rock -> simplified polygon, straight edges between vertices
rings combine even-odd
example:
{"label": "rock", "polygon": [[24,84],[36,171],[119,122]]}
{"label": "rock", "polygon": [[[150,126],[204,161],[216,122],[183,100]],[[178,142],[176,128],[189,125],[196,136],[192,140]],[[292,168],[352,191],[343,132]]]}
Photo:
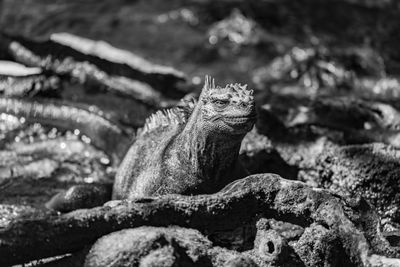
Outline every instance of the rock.
{"label": "rock", "polygon": [[[189,258],[196,264],[201,262],[202,266],[209,266],[207,262],[222,267],[229,259],[242,255],[247,255],[262,267],[268,266],[268,260],[298,265],[298,255],[293,253],[292,240],[288,242],[281,231],[271,229],[271,224],[260,224],[254,250],[242,253],[222,248],[215,247],[197,231],[171,227],[156,229],[147,227],[125,230],[129,233],[115,231],[148,225],[159,226],[175,225],[187,228],[194,228],[208,234],[234,229],[262,216],[305,227],[316,223],[335,233],[351,263],[362,266],[395,266],[400,264],[399,251],[395,248],[391,247],[380,231],[378,217],[374,210],[365,200],[347,201],[327,190],[313,188],[301,182],[287,180],[272,174],[261,174],[247,177],[230,184],[216,194],[192,196],[170,195],[133,199],[90,209],[82,209],[58,216],[32,213],[29,219],[14,220],[12,224],[0,231],[0,253],[10,257],[0,259],[0,264],[7,265],[26,262],[35,259],[70,253],[81,249],[98,238],[110,234],[100,239],[89,254],[87,261],[88,266],[96,266],[98,259],[105,262],[102,267],[113,259],[118,259],[124,264],[125,260],[118,251],[134,251],[130,255],[134,258],[145,256],[142,252],[153,250],[151,244],[160,244],[155,248],[170,247],[185,261]],[[283,260],[276,250],[291,256]],[[170,250],[165,250],[158,253],[171,255]],[[297,239],[296,235],[287,238]]]}
{"label": "rock", "polygon": [[207,257],[207,251],[211,246],[211,242],[195,230],[176,227],[163,228],[149,227],[141,227],[133,229],[126,229],[121,231],[115,232],[101,238],[94,244],[86,258],[85,267],[110,266],[138,266],[142,267],[161,266],[169,267],[176,266],[210,266]]}
{"label": "rock", "polygon": [[0,229],[4,229],[8,227],[14,220],[19,219],[27,219],[31,217],[31,216],[35,217],[39,217],[47,214],[51,214],[54,213],[47,210],[47,211],[43,209],[37,209],[29,206],[21,205],[16,205],[0,204]]}
{"label": "rock", "polygon": [[60,80],[57,76],[44,72],[40,67],[27,67],[21,64],[14,62],[0,60],[0,94],[7,96],[23,97],[27,96],[31,97],[38,94],[55,95],[61,87]]}
{"label": "rock", "polygon": [[175,104],[178,98],[184,96],[187,92],[180,90],[178,84],[182,84],[185,80],[184,74],[170,67],[162,66],[151,63],[130,52],[116,48],[104,42],[96,41],[66,33],[52,34],[49,40],[40,41],[30,40],[23,37],[0,34],[0,52],[6,53],[17,62],[34,67],[39,67],[57,75],[69,77],[92,88],[101,88],[126,97],[132,98],[154,107],[166,107]]}
{"label": "rock", "polygon": [[85,184],[81,185],[77,185],[73,186],[67,190],[59,193],[52,197],[50,201],[46,203],[46,207],[50,209],[56,210],[62,212],[67,212],[72,211],[78,209],[86,208],[90,208],[100,206],[111,199],[112,184]]}
{"label": "rock", "polygon": [[250,254],[260,266],[274,265],[272,266],[302,266],[301,262],[297,259],[297,255],[296,255],[291,247],[288,242],[289,240],[282,236],[281,233],[271,228],[271,226],[276,226],[276,222],[264,219],[262,219],[257,222],[257,232],[254,243],[254,247]]}
{"label": "rock", "polygon": [[258,266],[251,258],[246,256],[240,255],[229,260],[222,266],[225,267],[256,267]]}
{"label": "rock", "polygon": [[400,196],[399,165],[400,149],[379,143],[372,144],[356,145],[345,146],[323,151],[318,159],[318,164],[320,168],[320,186],[331,190],[336,193],[347,196],[352,196],[359,195],[371,202],[377,208],[384,223],[393,222],[396,224],[400,224],[400,212],[399,208],[400,202]]}
{"label": "rock", "polygon": [[355,266],[344,252],[343,249],[335,232],[331,231],[320,225],[316,224],[312,224],[311,226],[306,228],[303,235],[300,238],[294,245],[294,249],[304,264],[311,267],[314,266],[328,267],[332,266]]}
{"label": "rock", "polygon": [[212,46],[222,42],[227,42],[231,44],[232,48],[237,50],[242,46],[251,45],[253,46],[257,44],[262,41],[263,35],[264,33],[261,27],[253,20],[243,15],[240,10],[234,9],[228,17],[218,22],[211,26],[207,33],[209,42]]}
{"label": "rock", "polygon": [[64,101],[44,99],[37,99],[33,100],[13,98],[0,97],[0,113],[6,113],[18,117],[22,117],[28,122],[35,123],[39,123],[68,130],[73,129],[78,129],[80,133],[85,135],[92,141],[94,145],[112,156],[112,159],[117,162],[122,158],[126,151],[125,151],[132,138],[128,131],[117,122],[107,119],[104,113],[98,111],[91,106]]}
{"label": "rock", "polygon": [[272,145],[270,140],[266,137],[260,134],[254,129],[246,135],[242,141],[241,148],[239,153],[239,157],[240,161],[243,165],[251,174],[264,173],[275,173],[280,175],[288,179],[296,179],[298,170],[295,166],[288,165]]}

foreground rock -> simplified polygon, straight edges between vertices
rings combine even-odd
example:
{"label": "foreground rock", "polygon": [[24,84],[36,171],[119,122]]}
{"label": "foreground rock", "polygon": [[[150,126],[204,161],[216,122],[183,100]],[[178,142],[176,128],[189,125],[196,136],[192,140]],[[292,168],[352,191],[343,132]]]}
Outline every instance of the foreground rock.
{"label": "foreground rock", "polygon": [[130,266],[134,265],[141,266],[211,266],[210,261],[207,256],[207,251],[212,247],[212,243],[199,232],[195,230],[176,227],[167,228],[155,227],[138,227],[140,228],[128,229],[116,232],[101,238],[97,241],[91,249],[86,259],[85,266],[89,267],[102,266]]}
{"label": "foreground rock", "polygon": [[[170,195],[148,198],[140,198],[129,201],[116,201],[105,206],[87,210],[79,210],[60,216],[41,215],[33,216],[28,220],[17,220],[0,230],[0,254],[10,256],[0,259],[2,265],[20,263],[34,259],[63,254],[79,250],[102,236],[117,230],[141,226],[163,226],[174,225],[197,229],[203,233],[210,234],[237,228],[259,216],[267,218],[276,218],[305,228],[305,233],[309,232],[308,228],[319,224],[335,236],[343,248],[346,257],[356,266],[399,266],[400,260],[392,257],[400,257],[399,252],[388,244],[379,231],[379,218],[364,200],[346,202],[324,190],[314,189],[302,183],[286,180],[271,174],[264,174],[250,176],[232,183],[218,193],[211,195],[188,196]],[[306,248],[299,243],[296,251],[302,251],[304,262],[308,257]],[[324,237],[317,241],[324,243]]]}
{"label": "foreground rock", "polygon": [[[274,115],[270,110],[260,109],[259,114],[259,131],[267,134],[270,139],[264,138],[271,143],[269,151],[275,150],[282,161],[274,161],[281,166],[280,171],[285,170],[284,177],[300,180],[315,187],[328,189],[345,197],[361,196],[370,202],[378,211],[385,229],[391,231],[398,229],[400,220],[398,207],[399,203],[399,169],[398,164],[400,152],[399,147],[398,112],[389,105],[375,102],[352,101],[343,98],[339,99],[332,99],[331,103],[336,105],[320,106],[321,110],[313,115],[321,114],[321,116],[310,116],[320,122],[313,124],[310,120],[310,125],[304,124],[294,127],[286,127],[285,123],[274,117],[280,127],[271,127],[266,122]],[[352,108],[339,110],[339,103]],[[263,161],[265,167],[272,161],[265,157]],[[249,158],[254,162],[258,155]],[[365,124],[369,125],[370,129],[363,129]],[[289,170],[293,169],[291,177]]]}
{"label": "foreground rock", "polygon": [[400,149],[378,143],[373,144],[355,145],[338,147],[334,149],[326,150],[318,157],[317,163],[320,169],[319,181],[319,185],[332,191],[345,196],[352,196],[359,195],[371,202],[378,210],[382,219],[382,223],[386,226],[387,230],[392,230],[390,226],[400,227],[400,213],[399,208],[400,202],[399,187],[400,189],[399,174],[399,163]]}

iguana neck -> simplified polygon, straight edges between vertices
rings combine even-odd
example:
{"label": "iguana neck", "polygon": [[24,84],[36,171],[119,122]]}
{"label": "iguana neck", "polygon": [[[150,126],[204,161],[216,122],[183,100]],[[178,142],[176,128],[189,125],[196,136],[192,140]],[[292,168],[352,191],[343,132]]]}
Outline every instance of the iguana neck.
{"label": "iguana neck", "polygon": [[201,104],[199,103],[191,115],[186,125],[178,139],[182,147],[183,153],[193,167],[203,179],[214,179],[217,184],[219,179],[223,179],[234,167],[236,163],[242,139],[243,139],[244,135],[234,135],[216,134],[216,132],[209,129],[205,129],[201,112]]}

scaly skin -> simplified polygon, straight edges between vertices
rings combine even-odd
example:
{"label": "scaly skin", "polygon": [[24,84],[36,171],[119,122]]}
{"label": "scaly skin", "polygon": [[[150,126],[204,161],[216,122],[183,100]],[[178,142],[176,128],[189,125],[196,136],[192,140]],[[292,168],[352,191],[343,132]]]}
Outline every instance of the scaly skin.
{"label": "scaly skin", "polygon": [[173,193],[186,194],[211,193],[216,192],[228,183],[236,179],[244,177],[247,173],[237,160],[241,142],[246,133],[253,127],[255,120],[255,109],[252,91],[238,84],[230,84],[223,88],[215,86],[214,80],[206,76],[206,81],[199,99],[198,103],[192,103],[191,107],[185,108],[176,108],[157,113],[148,119],[143,129],[138,133],[136,141],[130,148],[120,166],[115,179],[113,191],[113,199],[122,199]]}
{"label": "scaly skin", "polygon": [[[135,142],[128,151],[118,169],[113,188],[112,199],[126,199],[144,196],[161,195],[173,193],[186,194],[212,193],[216,192],[232,181],[247,176],[247,172],[238,161],[240,145],[246,133],[253,127],[255,120],[255,112],[254,101],[251,90],[247,90],[245,86],[228,84],[225,88],[216,87],[213,80],[207,77],[198,103],[188,101],[185,105],[154,114],[147,120],[145,126],[138,131]],[[45,205],[50,209],[70,211],[64,207],[85,208],[89,207],[85,199],[91,199],[87,195],[96,196],[91,192],[97,190],[93,184],[93,190],[82,189],[78,186],[69,190],[71,193],[67,195],[63,193],[57,195]]]}

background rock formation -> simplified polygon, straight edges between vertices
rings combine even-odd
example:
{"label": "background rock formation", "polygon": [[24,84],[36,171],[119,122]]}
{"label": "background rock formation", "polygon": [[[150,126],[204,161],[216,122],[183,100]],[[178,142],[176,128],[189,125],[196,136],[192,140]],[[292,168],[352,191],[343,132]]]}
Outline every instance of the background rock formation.
{"label": "background rock formation", "polygon": [[[33,262],[33,266],[92,266],[114,258],[112,253],[103,253],[114,240],[130,236],[127,246],[143,241],[143,250],[131,250],[129,255],[138,266],[180,266],[399,266],[398,168],[400,89],[399,76],[399,5],[396,1],[358,0],[322,1],[313,0],[289,1],[236,0],[144,1],[62,1],[0,0],[0,245],[1,265]],[[134,133],[150,114],[163,107],[176,105],[181,97],[189,98],[198,94],[205,74],[212,74],[221,84],[237,82],[246,83],[255,90],[258,118],[255,128],[245,138],[240,149],[240,159],[253,176],[235,182],[216,194],[187,197],[172,195],[126,201],[60,215],[45,208],[43,204],[54,195],[71,186],[104,186],[103,197],[95,206],[107,200],[109,193],[106,189],[112,181],[124,152],[134,140]],[[19,72],[10,73],[10,61]],[[282,179],[267,172],[275,173],[289,180]]]}

